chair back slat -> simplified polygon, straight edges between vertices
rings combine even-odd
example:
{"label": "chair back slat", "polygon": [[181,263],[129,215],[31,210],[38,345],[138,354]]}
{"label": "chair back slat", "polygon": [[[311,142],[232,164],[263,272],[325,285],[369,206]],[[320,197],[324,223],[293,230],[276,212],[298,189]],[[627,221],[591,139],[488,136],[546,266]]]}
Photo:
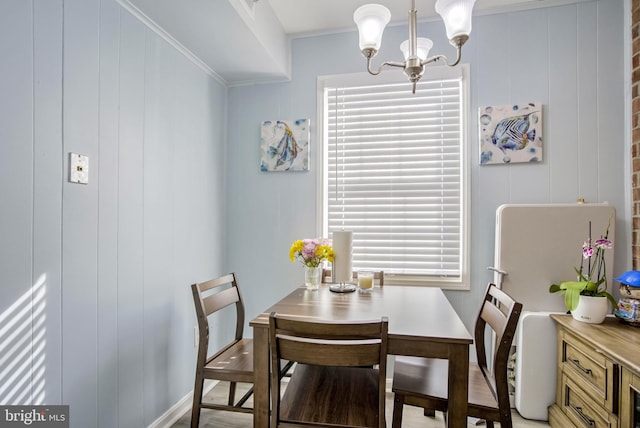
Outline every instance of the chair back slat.
{"label": "chair back slat", "polygon": [[234,273],[230,273],[217,278],[216,278],[203,282],[197,284],[200,291],[202,293],[206,292],[214,288],[227,284],[234,284],[234,286],[237,286],[236,278]]}
{"label": "chair back slat", "polygon": [[487,294],[489,295],[498,301],[499,304],[504,306],[509,309],[515,302],[511,297],[502,290],[493,285],[493,287],[489,286]]}
{"label": "chair back slat", "polygon": [[342,343],[335,343],[334,341],[320,340],[306,340],[302,338],[285,335],[276,335],[281,359],[299,362],[304,364],[317,365],[350,367],[367,366],[378,364],[380,357],[380,350],[381,340],[377,339],[346,341],[339,341]]}
{"label": "chair back slat", "polygon": [[239,301],[240,299],[236,286],[223,291],[207,296],[203,298],[204,313],[208,316],[226,307]]}
{"label": "chair back slat", "polygon": [[504,313],[497,307],[492,304],[483,304],[482,308],[481,317],[492,329],[497,334],[504,331],[508,320]]}
{"label": "chair back slat", "polygon": [[295,319],[278,316],[277,327],[279,333],[283,333],[289,331],[294,332],[292,335],[302,337],[328,338],[336,340],[341,339],[345,340],[351,337],[363,339],[369,337],[380,337],[380,321],[356,321],[348,323],[343,323],[328,321],[319,322],[311,321],[302,321]]}

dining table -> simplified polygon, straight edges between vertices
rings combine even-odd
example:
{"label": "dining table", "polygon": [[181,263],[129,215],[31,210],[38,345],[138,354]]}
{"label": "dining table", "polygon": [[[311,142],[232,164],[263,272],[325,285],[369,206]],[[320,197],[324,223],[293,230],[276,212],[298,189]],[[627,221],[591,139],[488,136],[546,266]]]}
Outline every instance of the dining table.
{"label": "dining table", "polygon": [[270,391],[269,378],[269,316],[270,312],[311,320],[328,320],[342,322],[379,319],[383,316],[388,317],[388,355],[413,356],[448,359],[448,427],[467,427],[468,374],[469,370],[469,347],[473,342],[473,338],[440,288],[420,286],[388,285],[377,287],[365,294],[358,291],[347,293],[332,292],[328,284],[322,284],[318,290],[307,290],[304,286],[297,288],[252,320],[254,355],[254,428],[269,428]]}

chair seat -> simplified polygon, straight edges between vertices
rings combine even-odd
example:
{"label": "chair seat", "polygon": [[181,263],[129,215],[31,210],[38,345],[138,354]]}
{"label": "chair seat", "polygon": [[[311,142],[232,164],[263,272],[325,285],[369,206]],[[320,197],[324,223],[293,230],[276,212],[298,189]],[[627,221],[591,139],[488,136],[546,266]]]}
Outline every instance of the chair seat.
{"label": "chair seat", "polygon": [[[422,403],[430,403],[429,408],[442,411],[447,410],[448,361],[443,359],[432,359],[413,357],[397,357],[394,366],[394,378],[392,390],[405,395],[405,404],[411,404],[415,401],[414,397],[421,395],[424,399],[418,400]],[[487,412],[498,413],[498,402],[494,397],[477,363],[469,362],[469,383],[468,402],[469,407],[468,414],[475,417],[485,417]]]}
{"label": "chair seat", "polygon": [[378,427],[379,394],[377,369],[362,367],[333,367],[298,364],[295,369],[285,390],[281,403],[281,419],[308,422],[312,423],[317,422],[328,423],[343,427]]}
{"label": "chair seat", "polygon": [[240,340],[206,362],[204,369],[205,377],[211,379],[240,382],[254,383],[253,364],[253,340],[245,338]]}

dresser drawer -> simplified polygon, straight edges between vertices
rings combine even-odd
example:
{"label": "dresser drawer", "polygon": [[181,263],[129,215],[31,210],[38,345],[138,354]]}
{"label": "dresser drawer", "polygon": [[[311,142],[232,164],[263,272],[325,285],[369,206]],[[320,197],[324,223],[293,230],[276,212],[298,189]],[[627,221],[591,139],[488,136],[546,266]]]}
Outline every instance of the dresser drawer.
{"label": "dresser drawer", "polygon": [[574,428],[575,426],[562,410],[560,406],[556,403],[548,408],[548,421],[551,428]]}
{"label": "dresser drawer", "polygon": [[604,355],[584,343],[567,331],[562,332],[560,371],[570,376],[574,383],[598,405],[611,412],[617,413],[617,406],[616,399],[613,395],[617,384],[615,366]]}
{"label": "dresser drawer", "polygon": [[576,427],[595,428],[611,428],[617,426],[617,418],[606,410],[584,392],[584,390],[574,382],[564,373],[561,382],[562,394],[561,401],[562,411],[567,417]]}

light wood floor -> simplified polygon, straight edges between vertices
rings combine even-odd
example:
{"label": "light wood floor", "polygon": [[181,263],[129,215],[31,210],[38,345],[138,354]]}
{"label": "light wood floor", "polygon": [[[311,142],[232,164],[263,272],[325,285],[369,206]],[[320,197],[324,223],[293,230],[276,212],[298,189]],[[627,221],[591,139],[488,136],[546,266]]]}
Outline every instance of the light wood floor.
{"label": "light wood floor", "polygon": [[[252,428],[252,415],[229,412],[216,411],[204,409],[201,413],[200,428]],[[410,406],[405,406],[403,417],[403,428],[441,428],[445,427],[442,414],[436,411],[436,418],[431,418],[423,416],[421,409]],[[513,428],[536,428],[549,427],[548,423],[544,422],[527,420],[519,416],[515,410],[513,412]],[[216,400],[222,402],[220,397],[225,397],[228,386],[226,382],[221,382],[208,394],[207,398]],[[393,398],[391,393],[387,393],[387,407],[386,411],[387,427],[391,427],[391,417],[393,409]],[[171,428],[185,428],[190,426],[190,411],[179,419]],[[247,389],[239,389],[238,398]],[[467,427],[472,427],[476,426],[470,422]]]}

